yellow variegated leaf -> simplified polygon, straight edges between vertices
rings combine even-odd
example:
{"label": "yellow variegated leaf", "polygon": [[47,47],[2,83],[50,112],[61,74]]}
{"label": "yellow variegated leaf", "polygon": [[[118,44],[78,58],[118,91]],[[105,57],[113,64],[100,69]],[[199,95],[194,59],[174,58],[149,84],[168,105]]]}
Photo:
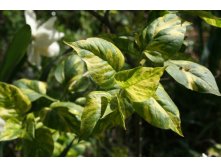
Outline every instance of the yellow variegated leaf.
{"label": "yellow variegated leaf", "polygon": [[205,67],[196,63],[195,63],[188,61],[175,60],[171,60],[164,63],[167,67],[166,70],[177,82],[181,84],[187,88],[191,90],[197,91],[203,93],[210,93],[215,95],[220,96],[220,93],[217,85],[215,79],[210,71]]}
{"label": "yellow variegated leaf", "polygon": [[214,15],[210,12],[206,11],[202,11],[196,10],[198,11],[181,11],[181,13],[188,14],[195,16],[198,16],[202,19],[208,24],[213,26],[221,28],[221,18],[218,17]]}
{"label": "yellow variegated leaf", "polygon": [[22,125],[21,121],[17,119],[12,117],[6,120],[2,132],[0,132],[0,141],[4,141],[16,139],[20,137],[22,137],[22,133],[23,129],[22,130]]}
{"label": "yellow variegated leaf", "polygon": [[20,89],[15,86],[8,84],[0,82],[0,117],[4,118],[4,117],[1,111],[4,111],[4,113],[8,110],[15,110],[17,114],[24,115],[31,107],[31,103],[27,96],[24,94],[23,93]]}
{"label": "yellow variegated leaf", "polygon": [[91,76],[95,83],[104,88],[110,88],[114,86],[113,79],[114,74],[121,69],[124,65],[124,57],[120,50],[113,44],[112,43],[100,38],[88,38],[88,39],[70,43],[65,43],[74,49],[77,53],[85,62],[87,66],[89,72]]}
{"label": "yellow variegated leaf", "polygon": [[42,97],[45,97],[46,95],[47,84],[44,82],[39,81],[35,80],[21,79],[16,81],[15,80],[14,85],[15,85],[21,89],[19,90],[23,90],[21,91],[28,96],[31,101],[34,101]]}
{"label": "yellow variegated leaf", "polygon": [[81,138],[85,138],[89,136],[93,131],[98,121],[99,120],[106,109],[108,104],[111,97],[111,96],[109,93],[101,91],[96,91],[92,92],[88,95],[85,107],[82,114],[81,121],[81,125],[80,132]]}
{"label": "yellow variegated leaf", "polygon": [[181,129],[180,122],[180,118],[179,111],[178,109],[164,89],[162,85],[158,85],[160,86],[157,89],[156,94],[147,100],[141,103],[134,103],[135,111],[145,120],[152,125],[163,129],[170,129],[172,130],[181,136],[183,136]]}
{"label": "yellow variegated leaf", "polygon": [[116,83],[125,91],[126,95],[131,101],[136,102],[140,102],[144,101],[153,96],[158,86],[160,78],[161,77],[163,73],[165,68],[163,67],[152,68],[148,67],[139,67],[132,69],[118,72],[115,76]]}
{"label": "yellow variegated leaf", "polygon": [[179,51],[183,43],[186,30],[186,26],[190,24],[187,22],[183,22],[180,17],[175,14],[169,13],[155,20],[149,25],[145,28],[142,35],[144,45],[144,53],[147,58],[151,61],[155,63],[163,63],[163,61],[173,57],[174,54]]}

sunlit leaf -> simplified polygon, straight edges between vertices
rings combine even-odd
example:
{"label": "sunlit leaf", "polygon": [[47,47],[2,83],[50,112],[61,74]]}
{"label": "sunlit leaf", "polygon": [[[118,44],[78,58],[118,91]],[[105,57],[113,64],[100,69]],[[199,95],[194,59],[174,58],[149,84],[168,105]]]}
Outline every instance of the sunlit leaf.
{"label": "sunlit leaf", "polygon": [[136,102],[140,102],[144,101],[153,96],[158,86],[160,78],[161,77],[163,73],[165,68],[163,67],[152,68],[146,67],[139,67],[132,69],[118,72],[115,76],[115,79],[118,85],[124,90],[125,90],[126,95],[131,101]]}
{"label": "sunlit leaf", "polygon": [[170,13],[158,18],[148,25],[144,30],[142,34],[143,42],[145,46],[144,47],[144,53],[147,58],[151,61],[155,63],[163,63],[163,61],[168,59],[174,55],[175,53],[179,51],[183,43],[186,30],[186,26],[189,25],[187,22],[182,22],[181,18],[176,15],[177,14],[172,14]]}
{"label": "sunlit leaf", "polygon": [[44,82],[39,81],[35,80],[21,79],[16,81],[15,80],[14,85],[15,85],[20,88],[21,91],[29,97],[30,101],[34,101],[42,97],[46,97],[47,84]]}
{"label": "sunlit leaf", "polygon": [[111,96],[109,93],[100,91],[94,91],[89,94],[87,98],[85,107],[82,114],[81,121],[81,137],[84,138],[88,137],[92,132],[98,121],[99,120],[106,109],[108,104],[109,99],[110,101]]}
{"label": "sunlit leaf", "polygon": [[5,124],[3,128],[3,130],[4,131],[0,132],[0,141],[4,141],[16,139],[22,137],[23,132],[22,129],[21,121],[15,118],[14,119],[12,114],[12,117],[7,119],[5,122]]}
{"label": "sunlit leaf", "polygon": [[167,67],[166,70],[177,82],[181,84],[187,88],[191,90],[197,91],[203,93],[210,93],[215,95],[220,96],[220,93],[217,85],[215,79],[210,71],[205,67],[196,63],[195,63],[188,61],[180,61],[182,60],[172,61],[171,60],[164,63]]}
{"label": "sunlit leaf", "polygon": [[182,136],[183,136],[181,129],[180,122],[179,110],[178,109],[171,99],[162,86],[163,85],[159,85],[158,87],[155,95],[149,99],[141,103],[134,103],[135,111],[145,120],[152,125],[163,129],[170,129]]}
{"label": "sunlit leaf", "polygon": [[0,116],[5,122],[2,133],[0,135],[0,140],[12,140],[22,136],[22,120],[25,114],[31,107],[31,103],[26,95],[24,95],[20,89],[16,87],[15,86],[0,82]]}
{"label": "sunlit leaf", "polygon": [[181,13],[188,14],[195,16],[199,16],[202,19],[208,24],[213,26],[221,28],[221,18],[218,17],[214,15],[210,12],[208,11],[204,11],[197,10],[193,11],[181,11]]}
{"label": "sunlit leaf", "polygon": [[114,82],[113,84],[114,79],[113,78],[115,73],[121,69],[124,65],[124,57],[120,50],[114,45],[112,43],[100,38],[89,38],[86,40],[82,40],[75,42],[69,43],[65,43],[74,49],[78,54],[85,62],[90,75],[95,83],[104,88],[108,88],[113,87]]}
{"label": "sunlit leaf", "polygon": [[12,85],[0,82],[0,117],[4,118],[3,119],[9,115],[10,115],[10,111],[16,111],[16,113],[20,115],[24,115],[31,107],[31,103],[27,96],[25,94],[24,95],[20,89]]}

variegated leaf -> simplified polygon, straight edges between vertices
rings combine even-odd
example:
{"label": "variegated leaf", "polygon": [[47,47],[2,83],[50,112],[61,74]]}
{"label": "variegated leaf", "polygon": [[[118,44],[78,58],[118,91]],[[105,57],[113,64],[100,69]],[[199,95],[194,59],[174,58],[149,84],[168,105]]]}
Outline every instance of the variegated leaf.
{"label": "variegated leaf", "polygon": [[169,96],[164,89],[162,85],[159,85],[157,89],[156,94],[147,100],[141,103],[134,103],[135,111],[145,120],[152,125],[163,129],[170,129],[172,130],[181,136],[183,136],[180,125],[181,123],[180,119],[179,110],[178,109]]}
{"label": "variegated leaf", "polygon": [[186,31],[186,26],[190,24],[182,21],[180,17],[175,14],[169,13],[155,20],[149,25],[145,28],[142,35],[143,41],[145,45],[144,53],[147,58],[151,61],[155,63],[163,63],[163,61],[173,57],[174,54],[179,51],[182,45],[184,40],[184,36]]}
{"label": "variegated leaf", "polygon": [[160,78],[161,77],[163,73],[165,68],[163,67],[152,68],[148,67],[139,67],[132,69],[118,72],[115,76],[115,79],[118,85],[124,90],[125,90],[126,95],[131,101],[136,102],[140,102],[144,101],[153,96],[158,86]]}
{"label": "variegated leaf", "polygon": [[220,96],[220,93],[217,85],[215,79],[210,71],[205,67],[196,63],[195,63],[188,61],[183,61],[179,60],[175,61],[176,60],[171,60],[164,63],[167,67],[166,70],[177,82],[181,84],[187,88],[191,90],[197,91],[203,93],[210,93],[215,95]]}
{"label": "variegated leaf", "polygon": [[114,81],[113,77],[115,73],[121,69],[124,65],[124,57],[120,50],[113,44],[112,43],[100,38],[89,38],[86,40],[82,40],[75,42],[69,43],[65,43],[70,46],[76,51],[78,55],[82,57],[86,64],[89,72],[94,82],[100,86],[104,88],[110,88],[114,86]]}

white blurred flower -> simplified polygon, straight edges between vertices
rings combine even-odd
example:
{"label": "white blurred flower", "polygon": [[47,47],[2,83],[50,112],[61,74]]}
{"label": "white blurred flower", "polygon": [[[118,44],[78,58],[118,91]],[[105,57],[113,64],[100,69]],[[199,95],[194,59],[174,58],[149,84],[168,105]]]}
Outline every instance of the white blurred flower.
{"label": "white blurred flower", "polygon": [[30,25],[32,33],[32,38],[33,38],[32,42],[28,48],[27,53],[28,51],[28,60],[31,64],[36,65],[39,69],[41,66],[41,56],[51,57],[56,56],[58,55],[60,51],[60,47],[57,41],[61,39],[64,35],[64,33],[56,31],[55,27],[54,29],[54,24],[56,20],[56,16],[51,17],[50,19],[43,23],[40,23],[40,21],[37,21],[35,12],[33,11],[25,11],[25,17],[26,23]]}
{"label": "white blurred flower", "polygon": [[204,153],[202,153],[202,157],[207,157],[209,156]]}
{"label": "white blurred flower", "polygon": [[5,121],[0,117],[0,134],[3,130],[5,125]]}

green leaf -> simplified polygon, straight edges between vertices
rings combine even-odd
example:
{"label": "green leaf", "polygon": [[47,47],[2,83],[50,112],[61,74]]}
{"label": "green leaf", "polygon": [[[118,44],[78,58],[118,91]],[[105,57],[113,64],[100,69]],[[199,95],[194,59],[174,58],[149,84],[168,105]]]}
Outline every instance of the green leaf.
{"label": "green leaf", "polygon": [[199,10],[197,13],[199,17],[200,15],[201,20],[202,19],[207,23],[213,26],[221,28],[221,18],[219,18],[213,15],[209,12],[203,11],[199,12]]}
{"label": "green leaf", "polygon": [[0,134],[3,130],[5,125],[5,121],[0,117]]}
{"label": "green leaf", "polygon": [[42,110],[40,116],[42,121],[47,127],[61,131],[68,132],[72,132],[78,134],[80,129],[80,119],[82,112],[83,108],[80,106],[74,103],[68,102],[55,102],[51,104],[50,108],[46,108]]}
{"label": "green leaf", "polygon": [[146,67],[139,67],[132,69],[118,72],[115,76],[116,83],[124,90],[125,90],[126,95],[131,101],[136,102],[140,102],[144,101],[153,96],[158,86],[160,78],[161,77],[163,73],[165,68],[163,67],[152,68]]}
{"label": "green leaf", "polygon": [[135,103],[133,104],[136,112],[146,121],[152,125],[163,129],[170,129],[172,130],[181,136],[183,136],[181,129],[180,122],[180,118],[178,109],[164,89],[162,85],[159,85],[158,87],[155,95],[149,99],[141,103]]}
{"label": "green leaf", "polygon": [[110,129],[117,126],[122,127],[125,129],[124,126],[125,126],[122,121],[122,118],[118,111],[111,111],[110,113],[103,118],[98,121],[95,127],[92,135],[94,135],[102,133],[107,129]]}
{"label": "green leaf", "polygon": [[110,105],[112,111],[114,112],[114,111],[118,113],[119,115],[119,119],[120,117],[119,122],[118,120],[120,126],[122,126],[126,131],[126,126],[125,122],[126,116],[126,108],[122,97],[121,96],[117,96],[115,97],[117,102],[116,104],[112,103],[115,101],[113,99],[111,105],[111,107]]}
{"label": "green leaf", "polygon": [[[90,89],[90,86],[93,86],[89,77],[84,75],[80,76],[82,75],[79,75],[74,78],[72,78],[72,79],[69,83],[68,90],[73,93],[76,92],[80,93],[86,91],[88,89]],[[87,74],[86,72],[85,74]]]}
{"label": "green leaf", "polygon": [[206,11],[198,11],[194,10],[196,11],[181,11],[181,13],[188,14],[195,16],[198,16],[202,19],[208,24],[213,26],[221,28],[221,18],[218,17],[214,15],[210,12]]}
{"label": "green leaf", "polygon": [[4,126],[3,131],[0,135],[0,139],[1,141],[6,140],[12,140],[22,136],[22,126],[21,124],[24,116],[31,107],[31,103],[26,95],[23,94],[19,88],[15,87],[15,86],[0,82],[0,117],[5,121],[5,125]]}
{"label": "green leaf", "polygon": [[118,95],[115,96],[111,98],[110,104],[108,104],[104,113],[100,119],[97,123],[94,129],[93,134],[98,134],[102,133],[107,129],[109,129],[118,126],[124,128],[126,131],[126,126],[125,122],[126,118],[127,118],[133,113],[133,109],[131,105],[126,100],[126,99]]}
{"label": "green leaf", "polygon": [[26,25],[18,31],[15,35],[10,45],[7,50],[6,55],[5,53],[4,59],[0,67],[0,81],[6,81],[9,79],[15,68],[21,61],[25,54],[27,48],[31,40],[31,29],[29,25]]}
{"label": "green leaf", "polygon": [[32,102],[37,100],[38,99],[42,97],[46,97],[47,84],[44,82],[39,81],[35,80],[21,79],[16,81],[13,84],[20,88],[20,89],[23,93],[29,97],[30,101],[32,101]]}
{"label": "green leaf", "polygon": [[20,115],[24,115],[31,107],[31,103],[27,96],[25,94],[24,95],[20,89],[12,85],[0,82],[0,117],[2,117],[4,119],[10,117],[10,112],[15,112]]}
{"label": "green leaf", "polygon": [[86,97],[80,97],[76,99],[75,102],[77,104],[83,106],[86,104]]}
{"label": "green leaf", "polygon": [[117,46],[124,54],[129,55],[130,55],[130,57],[134,59],[139,58],[140,53],[137,46],[136,45],[134,37],[130,36],[121,36],[114,34],[105,34],[101,36],[103,37],[101,38],[103,38],[111,42]]}
{"label": "green leaf", "polygon": [[94,91],[89,94],[87,98],[85,107],[83,111],[81,119],[81,123],[80,134],[81,138],[86,138],[90,136],[94,129],[98,121],[101,117],[105,111],[110,100],[111,96],[109,93],[101,91]]}
{"label": "green leaf", "polygon": [[35,138],[35,131],[36,127],[35,122],[35,117],[33,113],[29,113],[26,117],[26,120],[24,121],[25,135],[22,137],[30,140],[31,140]]}
{"label": "green leaf", "polygon": [[22,128],[21,121],[20,121],[12,116],[12,117],[7,119],[6,121],[5,119],[5,124],[3,128],[3,130],[4,131],[0,132],[0,141],[14,140],[15,139],[22,137],[23,132]]}
{"label": "green leaf", "polygon": [[166,70],[177,82],[181,84],[187,88],[191,90],[197,91],[203,93],[210,93],[215,95],[220,96],[220,93],[217,85],[215,79],[210,71],[205,67],[196,63],[195,63],[188,61],[183,61],[179,60],[175,61],[176,60],[172,61],[168,61],[164,63],[167,67]]}
{"label": "green leaf", "polygon": [[166,59],[167,61],[168,57],[169,56],[163,55],[160,53],[156,51],[151,51],[145,50],[144,52],[143,50],[143,54],[147,57],[147,59],[156,64],[162,64]]}
{"label": "green leaf", "polygon": [[172,14],[170,13],[158,18],[145,28],[142,34],[142,38],[144,45],[144,53],[147,58],[155,63],[162,63],[165,59],[166,61],[169,57],[173,57],[174,54],[179,51],[183,43],[186,30],[186,26],[189,25],[187,22],[182,22],[181,18],[176,15],[177,14]]}
{"label": "green leaf", "polygon": [[81,59],[77,54],[71,54],[65,57],[59,62],[54,71],[54,74],[53,74],[58,82],[62,84],[69,82],[71,79],[77,76],[82,76],[85,70],[84,63]]}
{"label": "green leaf", "polygon": [[82,40],[75,42],[69,43],[65,43],[74,49],[77,53],[85,62],[90,75],[95,83],[104,88],[108,88],[113,87],[114,83],[113,84],[114,80],[113,78],[115,73],[121,69],[124,65],[124,57],[120,50],[113,44],[103,39],[97,38],[89,38],[86,40]]}
{"label": "green leaf", "polygon": [[48,157],[52,155],[54,147],[54,143],[51,132],[48,129],[44,128],[40,128],[35,131],[35,138],[31,140],[25,139],[23,139],[23,146],[22,144],[23,152],[24,156],[33,157]]}

